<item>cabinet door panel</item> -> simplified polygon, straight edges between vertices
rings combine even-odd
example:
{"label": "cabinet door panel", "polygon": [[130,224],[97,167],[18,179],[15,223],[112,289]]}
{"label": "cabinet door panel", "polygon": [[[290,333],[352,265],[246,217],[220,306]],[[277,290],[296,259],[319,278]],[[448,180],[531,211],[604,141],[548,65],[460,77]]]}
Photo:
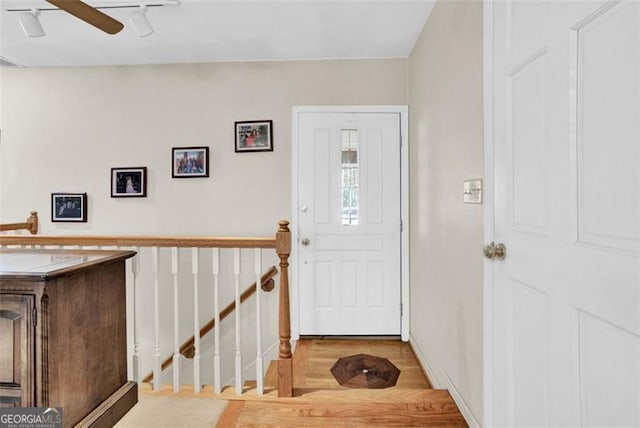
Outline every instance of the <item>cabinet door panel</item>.
{"label": "cabinet door panel", "polygon": [[34,328],[31,317],[33,309],[34,299],[33,295],[21,295],[3,294],[0,300],[0,349],[4,349],[0,356],[0,407],[28,406],[33,404],[34,354]]}

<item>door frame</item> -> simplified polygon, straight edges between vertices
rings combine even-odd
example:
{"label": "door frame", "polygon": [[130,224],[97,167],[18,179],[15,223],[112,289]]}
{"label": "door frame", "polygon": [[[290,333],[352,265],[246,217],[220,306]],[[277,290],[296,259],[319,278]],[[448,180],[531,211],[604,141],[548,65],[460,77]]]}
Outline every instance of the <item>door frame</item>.
{"label": "door frame", "polygon": [[[488,243],[496,240],[495,233],[495,156],[494,129],[494,103],[493,88],[494,77],[493,56],[494,52],[493,15],[493,3],[489,0],[483,0],[483,86],[484,98],[483,102],[484,118],[484,193],[483,216],[484,242]],[[491,260],[484,258],[483,299],[483,416],[482,425],[487,426],[493,426],[493,297],[494,265]]]}
{"label": "door frame", "polygon": [[410,305],[409,252],[409,140],[408,105],[346,106],[293,106],[292,111],[292,131],[291,135],[292,159],[292,191],[291,222],[292,246],[290,255],[292,284],[290,292],[291,296],[291,337],[294,341],[300,338],[299,327],[300,294],[297,285],[299,284],[298,257],[299,226],[298,195],[298,171],[299,115],[303,113],[381,113],[398,114],[400,119],[400,205],[400,215],[402,223],[401,233],[400,258],[401,292],[401,340],[407,342],[409,338]]}

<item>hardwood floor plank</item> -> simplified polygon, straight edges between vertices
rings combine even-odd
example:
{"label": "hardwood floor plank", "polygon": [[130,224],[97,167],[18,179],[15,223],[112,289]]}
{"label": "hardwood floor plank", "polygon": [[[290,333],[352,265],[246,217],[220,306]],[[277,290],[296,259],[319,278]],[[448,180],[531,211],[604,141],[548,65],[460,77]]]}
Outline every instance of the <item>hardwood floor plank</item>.
{"label": "hardwood floor plank", "polygon": [[217,428],[227,428],[235,426],[245,406],[245,401],[230,401],[227,406],[221,417],[216,425]]}

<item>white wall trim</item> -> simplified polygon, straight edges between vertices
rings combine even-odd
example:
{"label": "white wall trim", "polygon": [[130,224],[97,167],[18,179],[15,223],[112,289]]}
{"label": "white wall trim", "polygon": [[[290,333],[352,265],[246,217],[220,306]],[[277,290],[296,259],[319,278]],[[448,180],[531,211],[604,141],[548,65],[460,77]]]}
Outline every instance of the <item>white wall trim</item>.
{"label": "white wall trim", "polygon": [[[484,202],[483,207],[484,235],[485,243],[495,239],[495,177],[494,138],[493,81],[494,77],[493,60],[493,3],[489,0],[485,0],[483,4],[483,57],[484,129]],[[493,264],[486,258],[484,262],[483,298],[483,421],[486,426],[492,426],[493,420],[493,356],[492,352],[493,348]]]}
{"label": "white wall trim", "polygon": [[431,384],[434,389],[442,389],[442,386],[436,377],[435,372],[429,364],[425,355],[416,338],[411,333],[409,342],[416,355],[417,359],[423,370],[426,374]]}
{"label": "white wall trim", "polygon": [[400,106],[401,135],[401,217],[403,226],[403,230],[401,234],[401,279],[402,285],[401,300],[402,305],[401,328],[401,339],[406,342],[409,341],[410,325],[410,220],[409,222],[410,204],[409,151],[409,113],[408,106]]}
{"label": "white wall trim", "polygon": [[477,419],[458,390],[455,384],[446,371],[444,374],[446,379],[447,387],[446,389],[448,390],[463,416],[468,424],[470,428],[481,428],[482,426],[478,419]]}
{"label": "white wall trim", "polygon": [[482,426],[478,419],[472,411],[460,393],[457,387],[447,372],[444,372],[445,383],[443,386],[439,381],[433,368],[429,363],[425,354],[419,345],[415,337],[411,333],[409,341],[423,370],[427,375],[431,384],[434,389],[445,389],[449,392],[461,413],[471,428],[481,428]]}
{"label": "white wall trim", "polygon": [[410,301],[409,238],[410,234],[409,205],[409,122],[407,105],[382,105],[352,106],[346,105],[344,106],[293,106],[292,111],[292,172],[292,196],[291,227],[292,248],[290,257],[291,273],[291,337],[296,341],[299,337],[299,296],[297,284],[299,283],[297,242],[299,238],[298,227],[298,150],[298,142],[299,114],[313,112],[338,113],[397,113],[400,117],[401,147],[401,219],[403,223],[403,230],[401,234],[401,301],[403,309],[401,319],[401,337],[404,342],[409,341],[410,321]]}

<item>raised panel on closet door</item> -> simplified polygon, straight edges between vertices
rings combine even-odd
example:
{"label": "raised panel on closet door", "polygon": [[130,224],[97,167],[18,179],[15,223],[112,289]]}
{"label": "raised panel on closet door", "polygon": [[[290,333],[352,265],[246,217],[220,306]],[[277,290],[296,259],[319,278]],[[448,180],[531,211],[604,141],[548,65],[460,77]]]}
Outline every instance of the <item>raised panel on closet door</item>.
{"label": "raised panel on closet door", "polygon": [[620,2],[595,14],[575,29],[577,41],[573,59],[577,65],[576,75],[577,157],[578,240],[583,243],[629,251],[638,252],[640,244],[640,194],[638,190],[640,183],[640,93],[640,5],[636,2]]}
{"label": "raised panel on closet door", "polygon": [[546,88],[546,53],[542,49],[510,72],[509,87],[507,94],[508,110],[507,122],[509,127],[508,138],[510,142],[512,163],[511,182],[511,209],[513,230],[545,235],[547,227],[547,206],[546,202],[547,188],[546,165],[546,111],[547,107]]}
{"label": "raised panel on closet door", "polygon": [[640,426],[640,403],[636,400],[640,395],[640,336],[604,320],[580,311],[579,320],[580,342],[580,377],[582,409],[582,420],[585,426],[593,427],[602,426]]}

